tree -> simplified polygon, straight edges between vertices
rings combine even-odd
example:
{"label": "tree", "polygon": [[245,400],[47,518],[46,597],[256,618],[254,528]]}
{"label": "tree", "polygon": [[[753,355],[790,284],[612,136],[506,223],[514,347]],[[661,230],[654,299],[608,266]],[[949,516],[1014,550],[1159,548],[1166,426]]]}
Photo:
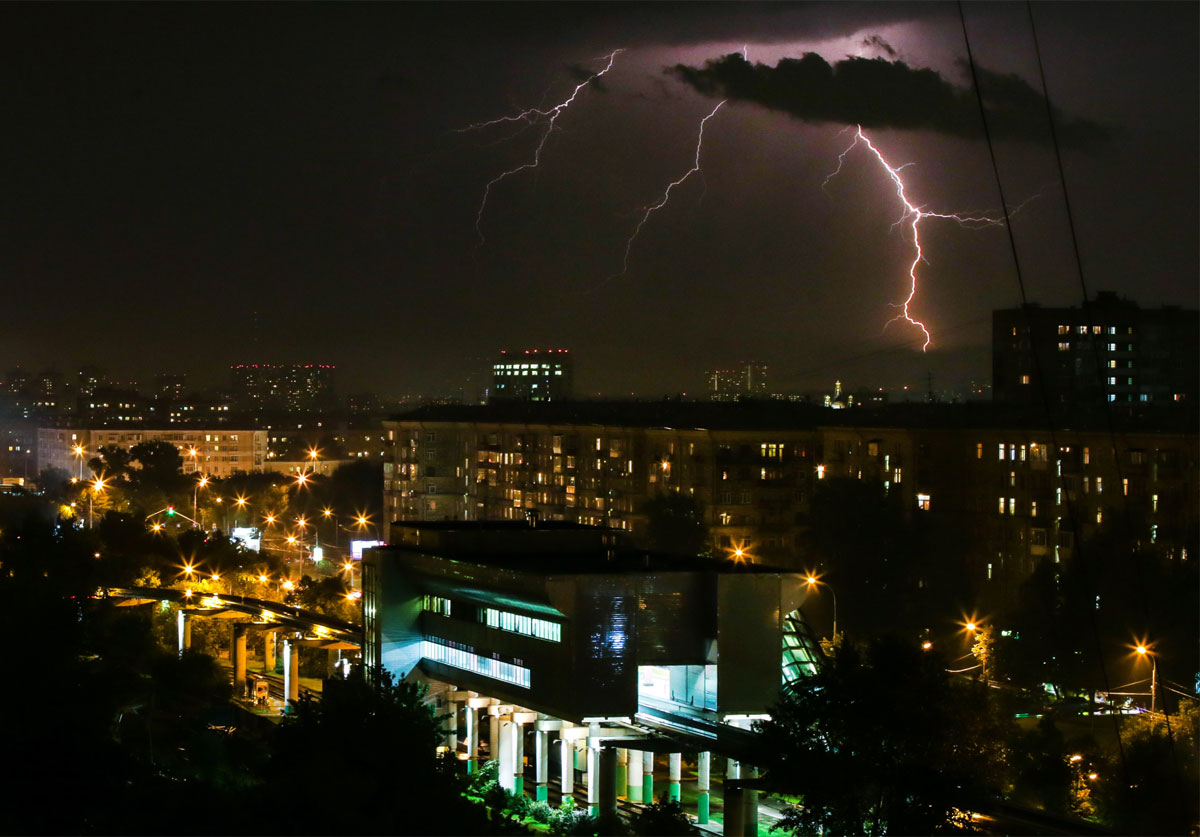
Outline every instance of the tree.
{"label": "tree", "polygon": [[697,830],[683,811],[681,805],[678,801],[661,798],[657,802],[643,807],[630,821],[630,829],[634,835],[678,835],[685,837],[698,834]]}
{"label": "tree", "polygon": [[461,796],[462,783],[455,770],[455,759],[439,757],[435,750],[442,740],[434,710],[424,702],[424,686],[410,682],[396,682],[386,670],[375,669],[369,683],[360,672],[326,690],[320,701],[304,697],[295,704],[295,714],[279,727],[270,740],[272,755],[263,777],[269,791],[294,796],[298,782],[316,776],[353,778],[356,797],[366,800],[387,800],[387,804],[357,805],[349,822],[341,805],[280,807],[271,830],[295,833],[332,833],[441,834],[486,833],[487,825],[482,811]]}
{"label": "tree", "polygon": [[669,492],[657,496],[647,501],[642,510],[648,519],[646,538],[649,548],[654,551],[687,557],[695,557],[711,554],[710,539],[701,504],[694,497],[677,492]]}
{"label": "tree", "polygon": [[972,681],[950,679],[937,652],[923,652],[913,644],[887,638],[875,641],[863,653],[848,643],[839,648],[827,666],[782,697],[771,713],[772,719],[756,726],[763,733],[755,760],[767,770],[765,781],[775,791],[803,796],[803,802],[788,810],[783,826],[794,833],[885,834],[928,834],[951,828],[957,809],[968,809],[1001,783],[1005,760],[1004,727],[990,707],[989,689]]}

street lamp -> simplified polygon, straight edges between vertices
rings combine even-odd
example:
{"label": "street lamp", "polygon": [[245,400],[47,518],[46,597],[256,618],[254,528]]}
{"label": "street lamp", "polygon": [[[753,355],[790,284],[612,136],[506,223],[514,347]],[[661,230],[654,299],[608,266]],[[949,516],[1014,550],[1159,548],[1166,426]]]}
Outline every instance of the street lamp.
{"label": "street lamp", "polygon": [[[248,499],[243,495],[238,494],[235,499],[234,502],[237,507],[237,512],[241,512],[244,511]],[[235,513],[234,525],[237,526],[237,513]]]}
{"label": "street lamp", "polygon": [[198,449],[193,445],[186,453],[192,458],[193,469],[192,473],[198,472]]}
{"label": "street lamp", "polygon": [[202,476],[197,482],[194,488],[193,519],[193,525],[198,528],[200,527],[198,515],[198,492],[200,488],[206,487],[209,481],[208,476]]}
{"label": "street lamp", "polygon": [[77,444],[72,447],[73,454],[77,456],[79,460],[79,466],[78,481],[82,482],[82,476],[83,460],[86,450],[82,444]]}
{"label": "street lamp", "polygon": [[106,484],[106,480],[101,477],[96,477],[91,484],[91,490],[89,493],[89,528],[94,528],[93,513],[93,500],[96,494],[104,491]]}
{"label": "street lamp", "polygon": [[809,587],[814,588],[821,586],[828,588],[833,600],[833,637],[835,640],[838,634],[837,629],[837,601],[835,592],[830,584],[826,582],[821,582],[818,577],[810,573],[805,580]]}
{"label": "street lamp", "polygon": [[1149,657],[1152,666],[1151,679],[1151,712],[1154,713],[1157,709],[1157,663],[1156,656],[1145,643],[1139,642],[1135,648],[1136,653],[1142,658]]}

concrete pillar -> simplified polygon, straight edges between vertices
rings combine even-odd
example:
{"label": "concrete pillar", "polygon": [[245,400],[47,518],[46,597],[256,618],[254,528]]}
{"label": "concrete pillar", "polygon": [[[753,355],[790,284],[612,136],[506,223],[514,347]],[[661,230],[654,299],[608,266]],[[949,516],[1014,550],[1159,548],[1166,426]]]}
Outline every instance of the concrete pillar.
{"label": "concrete pillar", "polygon": [[276,665],[276,647],[278,632],[273,630],[264,633],[264,673],[270,674],[274,672]]}
{"label": "concrete pillar", "polygon": [[488,740],[489,754],[489,760],[493,760],[498,758],[499,746],[499,715],[494,713],[489,713],[489,736]]}
{"label": "concrete pillar", "polygon": [[497,716],[492,716],[497,718],[498,727],[498,746],[494,748],[494,757],[499,759],[498,780],[500,785],[510,792],[515,792],[515,736],[519,727],[509,719],[501,719]]}
{"label": "concrete pillar", "polygon": [[599,766],[598,762],[599,750],[589,743],[586,749],[587,767],[587,793],[589,808],[589,813],[593,816],[599,816],[599,781],[598,776]]}
{"label": "concrete pillar", "polygon": [[464,708],[466,725],[467,770],[469,774],[477,772],[479,768],[478,760],[479,738],[479,725],[478,708],[472,706],[468,703]]}
{"label": "concrete pillar", "polygon": [[574,741],[563,737],[561,741],[561,788],[563,801],[572,797],[574,789],[574,754],[575,750]]}
{"label": "concrete pillar", "polygon": [[247,690],[247,636],[244,626],[235,625],[233,630],[232,653],[232,660],[234,683],[234,695],[246,694]]}
{"label": "concrete pillar", "polygon": [[655,753],[651,751],[647,751],[643,753],[643,801],[647,804],[651,804],[655,801],[653,793]]}
{"label": "concrete pillar", "polygon": [[741,778],[740,763],[730,757],[727,762],[725,777],[726,780],[735,780]]}
{"label": "concrete pillar", "polygon": [[724,788],[723,811],[724,820],[722,834],[726,837],[743,837],[744,833],[743,808],[743,791],[740,786],[740,782],[727,782]]}
{"label": "concrete pillar", "polygon": [[573,754],[574,763],[575,769],[585,774],[587,770],[586,741],[583,746],[576,745]]}
{"label": "concrete pillar", "polygon": [[669,776],[668,799],[676,802],[680,802],[681,796],[681,775],[682,761],[680,753],[671,753],[669,756]]}
{"label": "concrete pillar", "polygon": [[548,801],[549,749],[550,731],[537,729],[535,733],[535,801]]}
{"label": "concrete pillar", "polygon": [[616,749],[612,747],[603,747],[597,752],[598,768],[599,774],[597,782],[598,790],[597,797],[598,805],[594,813],[601,817],[615,817],[617,808],[617,767],[618,757]]}
{"label": "concrete pillar", "polygon": [[458,703],[452,699],[447,699],[445,723],[444,727],[445,731],[445,745],[451,753],[457,753],[458,745]]}
{"label": "concrete pillar", "polygon": [[177,618],[178,648],[180,656],[182,656],[183,651],[191,647],[191,614],[182,608],[178,611]]}
{"label": "concrete pillar", "polygon": [[708,824],[710,820],[711,759],[711,752],[705,751],[698,754],[697,767],[698,777],[697,784],[698,788],[697,821],[700,825]]}
{"label": "concrete pillar", "polygon": [[627,748],[619,748],[616,750],[617,756],[616,781],[617,793],[618,797],[628,797],[628,772],[629,752]]}
{"label": "concrete pillar", "polygon": [[284,644],[284,685],[285,703],[298,700],[299,696],[299,648],[293,641],[285,639]]}
{"label": "concrete pillar", "polygon": [[514,730],[514,794],[523,795],[524,791],[524,726],[519,720],[514,720],[513,724]]}
{"label": "concrete pillar", "polygon": [[[749,837],[757,837],[758,831],[758,801],[759,793],[757,789],[747,788],[744,792],[743,808],[744,836]],[[758,768],[751,766],[743,766],[742,771],[746,780],[753,780],[758,778]]]}
{"label": "concrete pillar", "polygon": [[644,764],[643,753],[639,751],[631,751],[628,766],[628,801],[640,803],[644,802],[643,795],[643,768]]}

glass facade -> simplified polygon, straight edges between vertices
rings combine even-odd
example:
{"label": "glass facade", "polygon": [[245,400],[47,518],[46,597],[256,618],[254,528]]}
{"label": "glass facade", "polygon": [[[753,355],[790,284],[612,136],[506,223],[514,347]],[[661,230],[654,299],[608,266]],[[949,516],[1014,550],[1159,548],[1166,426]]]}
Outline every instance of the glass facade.
{"label": "glass facade", "polygon": [[822,654],[800,611],[792,611],[784,620],[782,640],[782,682],[784,686],[794,685],[804,678],[816,674]]}
{"label": "glass facade", "polygon": [[530,689],[531,674],[529,668],[519,665],[477,655],[460,644],[437,638],[430,638],[421,641],[421,655],[426,659],[504,682],[513,684]]}
{"label": "glass facade", "polygon": [[533,637],[553,642],[561,642],[561,634],[562,626],[558,623],[488,607],[480,607],[478,611],[479,621],[489,627]]}

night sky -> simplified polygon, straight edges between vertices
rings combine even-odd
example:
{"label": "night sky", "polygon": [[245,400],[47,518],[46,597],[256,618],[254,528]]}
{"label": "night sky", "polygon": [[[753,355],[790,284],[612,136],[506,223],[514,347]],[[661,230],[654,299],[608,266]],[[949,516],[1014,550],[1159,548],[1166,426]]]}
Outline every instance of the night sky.
{"label": "night sky", "polygon": [[[576,354],[578,388],[586,393],[654,395],[698,389],[703,369],[753,358],[770,364],[776,389],[816,389],[839,377],[850,385],[919,386],[932,371],[941,387],[989,377],[990,310],[1020,303],[1007,234],[928,219],[920,225],[927,263],[911,310],[930,327],[933,345],[906,323],[882,329],[906,294],[913,243],[896,221],[903,208],[883,168],[860,145],[826,186],[855,119],[900,172],[912,200],[931,212],[997,209],[997,189],[971,89],[956,4],[404,5],[4,5],[0,10],[6,82],[1,86],[0,367],[95,364],[145,380],[157,371],[184,371],[213,384],[235,362],[337,363],[342,391],[451,393],[476,359],[501,348],[568,347]],[[1088,288],[1131,295],[1144,305],[1198,305],[1200,61],[1197,3],[1035,4],[1033,10],[1053,106],[1061,113],[1066,176]],[[1029,297],[1044,304],[1077,304],[1081,295],[1025,4],[970,4],[964,10],[985,93],[1003,109],[996,146],[1005,195],[1013,205],[1038,194],[1012,220]],[[562,110],[537,166],[493,186],[477,237],[476,215],[487,181],[532,159],[546,122],[458,131],[468,125],[560,103],[617,48],[612,69]],[[706,125],[701,167],[645,224],[619,277],[625,245],[642,212],[693,165],[699,121],[727,96],[730,100]],[[810,53],[820,84],[775,65]]]}

